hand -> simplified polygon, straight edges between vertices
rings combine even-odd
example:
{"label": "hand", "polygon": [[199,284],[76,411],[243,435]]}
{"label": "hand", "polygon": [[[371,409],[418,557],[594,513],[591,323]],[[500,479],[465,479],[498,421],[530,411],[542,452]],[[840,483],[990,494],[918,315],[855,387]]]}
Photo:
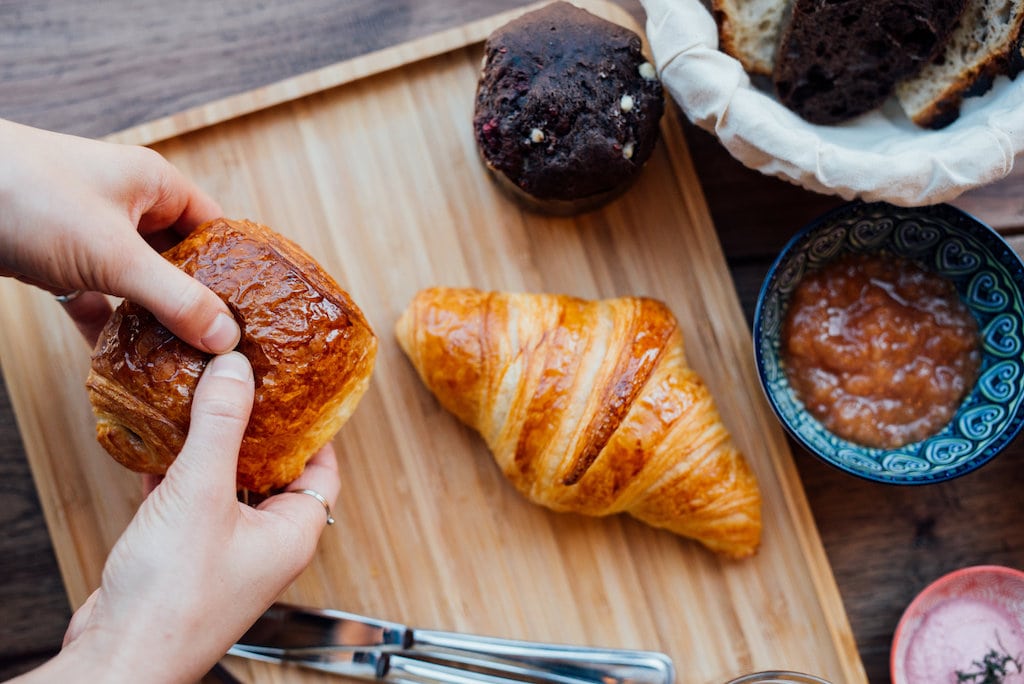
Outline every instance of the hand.
{"label": "hand", "polygon": [[215,294],[162,258],[154,248],[165,249],[202,223],[221,215],[221,208],[160,155],[146,148],[112,144],[44,131],[0,120],[0,147],[4,156],[0,169],[0,275],[11,275],[59,294],[81,289],[86,293],[64,306],[91,345],[95,342],[111,311],[104,293],[127,298],[150,310],[168,329],[193,346],[212,353],[228,351],[238,343],[239,329],[227,306]]}
{"label": "hand", "polygon": [[329,445],[318,453],[287,492],[269,497],[255,509],[239,503],[234,492],[237,455],[252,404],[254,388],[251,367],[240,353],[214,357],[198,384],[193,401],[190,431],[182,451],[144,503],[113,549],[104,568],[100,587],[73,616],[60,655],[26,676],[25,682],[36,681],[171,682],[197,682],[309,563],[326,522],[325,508],[315,498],[295,491],[309,488],[322,494],[333,507],[340,487],[334,453]]}

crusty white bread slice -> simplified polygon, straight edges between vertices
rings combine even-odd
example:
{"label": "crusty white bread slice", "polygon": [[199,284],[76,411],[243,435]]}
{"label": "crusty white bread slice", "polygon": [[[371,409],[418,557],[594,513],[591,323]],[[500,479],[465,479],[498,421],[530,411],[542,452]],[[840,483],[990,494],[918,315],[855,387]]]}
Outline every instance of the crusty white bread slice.
{"label": "crusty white bread slice", "polygon": [[770,76],[774,67],[775,55],[782,29],[788,18],[790,0],[712,0],[712,10],[719,28],[720,49],[739,60],[748,73]]}
{"label": "crusty white bread slice", "polygon": [[942,128],[958,118],[963,98],[983,94],[989,90],[995,77],[1001,74],[1013,76],[1020,70],[1024,57],[1021,53],[1024,21],[1024,0],[968,0],[967,7],[944,50],[936,60],[927,65],[914,77],[897,84],[896,95],[907,116],[917,125],[930,128]]}

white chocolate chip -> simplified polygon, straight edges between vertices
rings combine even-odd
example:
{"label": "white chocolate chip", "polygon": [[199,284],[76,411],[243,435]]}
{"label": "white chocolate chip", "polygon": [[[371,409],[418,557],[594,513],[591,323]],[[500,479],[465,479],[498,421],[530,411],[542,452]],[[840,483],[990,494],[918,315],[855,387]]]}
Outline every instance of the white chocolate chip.
{"label": "white chocolate chip", "polygon": [[620,100],[620,108],[623,113],[628,113],[633,109],[634,105],[634,100],[632,96],[628,94],[624,94]]}
{"label": "white chocolate chip", "polygon": [[544,142],[545,136],[542,130],[538,128],[533,128],[530,133],[530,140],[534,143],[539,143]]}
{"label": "white chocolate chip", "polygon": [[638,68],[639,73],[642,78],[649,81],[656,80],[657,74],[653,65],[649,62],[644,61]]}
{"label": "white chocolate chip", "polygon": [[622,152],[623,158],[628,160],[632,158],[634,151],[634,142],[627,142],[623,147]]}

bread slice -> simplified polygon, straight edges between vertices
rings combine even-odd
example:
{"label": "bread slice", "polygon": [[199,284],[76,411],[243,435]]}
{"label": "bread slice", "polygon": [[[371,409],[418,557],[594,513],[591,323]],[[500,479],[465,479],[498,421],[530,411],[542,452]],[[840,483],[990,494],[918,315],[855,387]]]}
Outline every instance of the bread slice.
{"label": "bread slice", "polygon": [[896,83],[913,75],[942,51],[964,8],[966,0],[795,0],[791,18],[782,35],[773,75],[774,86],[781,102],[808,121],[818,124],[833,124],[847,120],[881,105],[892,93]]}
{"label": "bread slice", "polygon": [[747,72],[753,75],[771,76],[773,70],[779,37],[789,15],[790,0],[712,0],[711,8],[719,29],[720,49],[739,60]]}
{"label": "bread slice", "polygon": [[896,85],[896,95],[907,116],[918,126],[936,129],[947,126],[958,118],[962,102],[965,97],[983,94],[989,90],[995,77],[1002,74],[1013,76],[1020,70],[1024,59],[1021,54],[1024,20],[1024,0],[968,0],[966,9],[947,43],[946,48],[934,61],[928,64],[914,77]]}

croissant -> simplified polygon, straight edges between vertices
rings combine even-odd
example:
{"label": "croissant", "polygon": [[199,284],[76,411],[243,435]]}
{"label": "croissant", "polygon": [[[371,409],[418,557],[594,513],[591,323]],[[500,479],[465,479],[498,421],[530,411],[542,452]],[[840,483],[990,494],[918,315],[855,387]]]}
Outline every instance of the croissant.
{"label": "croissant", "polygon": [[[264,226],[247,221],[217,219],[201,226],[163,256],[217,293],[226,302],[241,326],[242,336],[237,349],[249,359],[256,379],[254,404],[240,450],[236,486],[260,493],[284,486],[299,476],[313,453],[330,440],[355,409],[370,382],[378,341],[359,308],[315,260],[287,238]],[[97,440],[120,464],[138,472],[163,474],[182,447],[189,427],[192,397],[199,378],[210,357],[175,337],[143,307],[126,300],[117,307],[94,348],[87,388],[97,421]]]}
{"label": "croissant", "polygon": [[683,337],[674,316],[663,303],[647,298],[630,297],[593,301],[558,295],[485,292],[475,289],[433,288],[419,292],[397,322],[396,337],[420,376],[442,406],[482,435],[504,475],[528,499],[551,509],[600,516],[625,512],[648,524],[694,539],[725,556],[738,558],[752,555],[760,544],[761,497],[754,473],[732,442],[705,384],[685,362]]}

